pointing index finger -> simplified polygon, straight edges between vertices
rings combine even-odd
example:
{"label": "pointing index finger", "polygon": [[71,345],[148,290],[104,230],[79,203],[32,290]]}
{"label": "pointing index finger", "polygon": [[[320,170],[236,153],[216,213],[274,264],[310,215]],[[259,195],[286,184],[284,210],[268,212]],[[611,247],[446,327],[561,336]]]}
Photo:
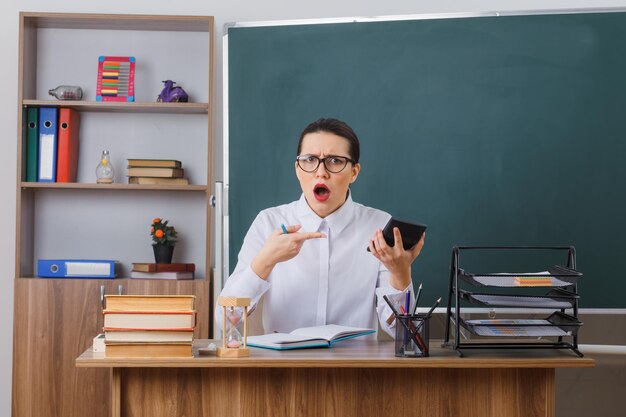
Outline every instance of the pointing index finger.
{"label": "pointing index finger", "polygon": [[292,235],[295,240],[302,241],[318,238],[324,238],[328,237],[323,233],[321,232],[298,232],[300,233],[295,233]]}

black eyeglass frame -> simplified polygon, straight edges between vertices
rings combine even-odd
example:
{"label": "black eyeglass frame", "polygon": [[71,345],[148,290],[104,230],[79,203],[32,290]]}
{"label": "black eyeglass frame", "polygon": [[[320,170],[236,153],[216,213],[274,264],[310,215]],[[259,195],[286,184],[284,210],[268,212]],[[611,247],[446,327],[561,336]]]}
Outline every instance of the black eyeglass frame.
{"label": "black eyeglass frame", "polygon": [[[325,168],[328,172],[336,174],[342,172],[346,167],[349,162],[355,165],[356,161],[351,158],[343,156],[334,155],[330,155],[324,158],[320,158],[314,155],[307,154],[303,155],[300,155],[295,158],[299,168],[308,173],[312,173],[316,171],[319,167],[322,162]],[[346,160],[343,166],[339,171],[333,171],[329,169],[326,163],[326,159],[332,159],[334,158],[342,160]],[[306,158],[314,158],[317,160],[317,164],[315,168],[311,170],[306,170],[300,165],[300,161]]]}

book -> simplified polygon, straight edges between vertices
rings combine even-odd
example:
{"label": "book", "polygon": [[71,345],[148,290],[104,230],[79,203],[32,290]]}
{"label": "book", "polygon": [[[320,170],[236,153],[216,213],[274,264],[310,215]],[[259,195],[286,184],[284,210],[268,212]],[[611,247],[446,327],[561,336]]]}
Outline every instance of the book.
{"label": "book", "polygon": [[189,185],[189,180],[186,178],[165,178],[149,177],[135,176],[131,176],[127,178],[129,184],[152,185]]}
{"label": "book", "polygon": [[180,342],[191,343],[193,340],[193,330],[156,330],[152,329],[148,330],[142,329],[126,329],[104,328],[106,342],[131,343],[129,342],[136,343],[156,342],[160,343],[167,342]]}
{"label": "book", "polygon": [[177,168],[181,168],[182,165],[180,161],[176,160],[164,159],[127,159],[128,168],[135,167],[156,167]]}
{"label": "book", "polygon": [[132,167],[127,169],[127,177],[149,177],[172,178],[182,178],[184,175],[184,170],[181,168],[169,168],[147,167]]}
{"label": "book", "polygon": [[168,280],[166,279],[175,280],[190,280],[194,279],[194,272],[179,272],[175,271],[167,272],[151,272],[131,271],[131,278],[138,279],[161,279]]}
{"label": "book", "polygon": [[105,295],[106,311],[132,311],[136,312],[141,311],[148,312],[177,311],[182,311],[186,312],[195,310],[195,301],[196,297],[193,295]]}
{"label": "book", "polygon": [[147,272],[195,272],[195,263],[172,263],[168,264],[156,263],[133,263],[132,271]]}
{"label": "book", "polygon": [[337,342],[370,334],[376,331],[372,329],[351,327],[336,325],[322,325],[324,326],[307,327],[297,329],[289,333],[273,333],[257,336],[249,336],[246,343],[250,346],[279,350],[320,347],[330,347]]}
{"label": "book", "polygon": [[129,329],[144,329],[175,330],[173,329],[184,330],[194,329],[196,320],[196,311],[113,311],[108,309],[104,311],[104,328]]}
{"label": "book", "polygon": [[131,357],[135,358],[140,357],[152,358],[157,357],[192,357],[192,343],[106,343],[105,352],[105,357]]}

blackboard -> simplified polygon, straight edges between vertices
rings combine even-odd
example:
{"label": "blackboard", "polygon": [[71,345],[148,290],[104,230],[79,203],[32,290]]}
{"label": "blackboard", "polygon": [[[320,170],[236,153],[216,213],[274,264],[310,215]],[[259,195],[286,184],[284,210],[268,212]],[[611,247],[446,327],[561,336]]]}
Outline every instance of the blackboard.
{"label": "blackboard", "polygon": [[[456,245],[574,245],[577,250],[577,268],[585,274],[579,284],[582,308],[625,308],[626,279],[621,274],[621,258],[626,252],[626,55],[626,13],[616,12],[477,17],[243,27],[228,28],[228,171],[230,270],[234,268],[244,235],[259,210],[295,200],[301,193],[294,171],[297,140],[303,126],[320,117],[336,117],[349,123],[361,138],[362,171],[352,190],[355,201],[387,211],[398,218],[428,224],[426,247],[412,269],[414,283],[424,282],[423,300],[427,302],[447,293],[451,248]],[[460,260],[462,265],[475,272],[541,271],[553,264],[565,264],[565,253],[523,256],[498,253]]]}

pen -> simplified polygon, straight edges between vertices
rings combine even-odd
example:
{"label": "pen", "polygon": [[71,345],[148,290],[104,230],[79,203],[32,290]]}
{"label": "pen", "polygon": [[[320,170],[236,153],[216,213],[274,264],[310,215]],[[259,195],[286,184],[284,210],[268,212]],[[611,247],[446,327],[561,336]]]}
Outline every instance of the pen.
{"label": "pen", "polygon": [[414,308],[412,314],[415,315],[418,304],[419,299],[422,291],[422,283],[420,283],[416,296]]}
{"label": "pen", "polygon": [[[405,327],[405,330],[403,334],[403,347],[406,347],[407,345],[407,340],[409,336],[409,333]],[[400,311],[403,315],[407,315],[407,313],[404,307],[400,305],[399,307]],[[411,328],[412,327],[412,323],[410,323]],[[408,297],[408,292],[407,295]]]}
{"label": "pen", "polygon": [[405,305],[405,313],[403,314],[408,314],[408,313],[410,310],[411,294],[410,290],[406,292]]}
{"label": "pen", "polygon": [[441,297],[439,297],[431,308],[426,316],[426,318],[430,318],[434,310],[440,302],[441,301]]}
{"label": "pen", "polygon": [[285,225],[283,224],[280,225],[282,230],[284,234],[288,234],[289,233]]}

